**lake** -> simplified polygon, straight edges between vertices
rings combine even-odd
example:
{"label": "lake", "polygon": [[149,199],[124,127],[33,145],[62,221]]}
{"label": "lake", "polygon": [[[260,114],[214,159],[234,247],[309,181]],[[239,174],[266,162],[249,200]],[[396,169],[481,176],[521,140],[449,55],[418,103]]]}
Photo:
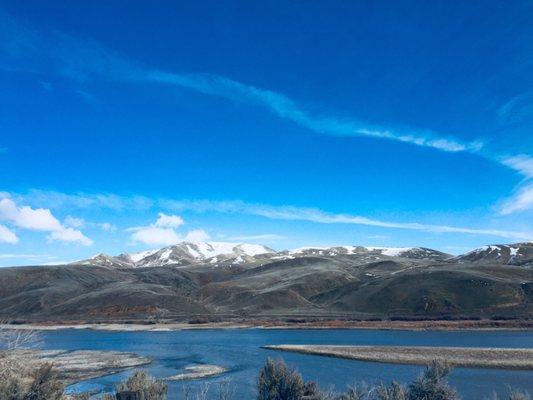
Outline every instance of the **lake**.
{"label": "lake", "polygon": [[[301,373],[306,380],[316,380],[323,389],[333,385],[339,390],[357,382],[373,383],[395,379],[404,383],[415,379],[423,368],[419,366],[386,364],[339,359],[261,349],[262,345],[273,344],[417,345],[430,346],[500,347],[533,347],[533,333],[523,331],[412,331],[390,330],[310,330],[214,329],[159,332],[117,332],[69,329],[43,332],[43,347],[51,349],[115,350],[133,352],[150,357],[155,361],[145,369],[157,377],[168,377],[180,372],[183,367],[199,363],[220,365],[230,370],[223,375],[202,380],[169,382],[169,399],[179,399],[186,385],[195,389],[207,382],[211,385],[211,398],[216,398],[216,383],[227,380],[238,394],[234,399],[253,399],[255,395],[255,382],[259,371],[267,357],[282,358]],[[459,389],[463,399],[484,399],[494,391],[502,395],[506,393],[509,386],[526,390],[533,394],[533,371],[458,368],[453,371],[450,382]],[[132,372],[131,371],[82,382],[69,388],[73,390],[105,389],[110,391],[116,383]]]}

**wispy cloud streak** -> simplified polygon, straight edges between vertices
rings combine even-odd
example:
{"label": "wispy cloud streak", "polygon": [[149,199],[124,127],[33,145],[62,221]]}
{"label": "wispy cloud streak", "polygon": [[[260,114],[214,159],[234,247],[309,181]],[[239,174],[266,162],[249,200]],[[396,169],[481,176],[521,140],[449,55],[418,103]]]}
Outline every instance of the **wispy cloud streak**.
{"label": "wispy cloud streak", "polygon": [[293,100],[283,94],[249,85],[222,76],[211,74],[187,74],[175,73],[143,67],[137,63],[108,49],[96,42],[90,40],[82,41],[60,32],[36,32],[22,25],[6,14],[0,14],[0,22],[3,27],[0,31],[1,42],[0,47],[12,62],[11,68],[27,70],[33,72],[47,72],[80,81],[92,79],[97,77],[111,80],[156,82],[185,88],[202,93],[221,97],[236,101],[264,106],[279,117],[289,120],[303,127],[320,134],[340,136],[364,136],[392,140],[449,152],[459,152],[463,151],[476,152],[482,149],[483,145],[480,141],[465,142],[427,132],[400,132],[375,126],[355,119],[329,116],[316,116],[306,111]]}
{"label": "wispy cloud streak", "polygon": [[306,221],[323,224],[346,224],[361,225],[385,228],[415,230],[436,233],[461,233],[466,234],[494,236],[516,240],[533,240],[533,233],[493,229],[483,229],[442,225],[425,224],[413,222],[394,222],[378,220],[356,215],[330,213],[314,208],[306,208],[290,206],[275,206],[260,204],[252,204],[239,201],[211,201],[207,200],[191,201],[185,201],[163,200],[161,205],[176,211],[191,211],[201,213],[212,212],[253,215],[278,220]]}
{"label": "wispy cloud streak", "polygon": [[[245,202],[237,200],[225,201],[201,200],[181,200],[164,198],[154,199],[136,196],[129,197],[112,194],[99,195],[95,194],[66,194],[58,192],[38,191],[34,190],[26,194],[16,193],[9,193],[11,197],[30,204],[45,204],[51,208],[92,209],[102,209],[125,210],[132,205],[139,205],[135,199],[142,198],[142,205],[144,210],[153,209],[170,211],[174,212],[215,213],[257,216],[275,220],[300,221],[305,221],[322,224],[346,224],[370,226],[392,229],[400,229],[439,233],[457,233],[492,236],[517,240],[533,240],[533,232],[526,232],[510,230],[489,229],[418,223],[419,222],[396,222],[379,220],[357,215],[338,213],[331,213],[315,208],[299,207],[287,205],[278,206]],[[111,203],[107,199],[111,198],[115,200]]]}
{"label": "wispy cloud streak", "polygon": [[317,133],[338,136],[365,136],[399,141],[420,146],[430,147],[444,151],[452,152],[469,151],[479,151],[483,145],[480,141],[463,143],[453,139],[439,137],[429,132],[425,134],[415,133],[402,133],[376,127],[372,127],[368,124],[351,119],[344,119],[336,117],[325,117],[312,115],[301,108],[290,98],[282,94],[248,85],[221,76],[209,74],[193,74],[187,75],[158,71],[146,72],[147,80],[170,84],[194,90],[206,94],[214,95],[237,101],[265,106],[276,115],[281,118],[287,119],[301,126]]}
{"label": "wispy cloud streak", "polygon": [[[103,79],[135,83],[141,82],[176,86],[209,95],[222,97],[231,100],[264,107],[278,117],[289,120],[294,123],[318,134],[353,137],[362,136],[395,141],[447,152],[468,152],[491,160],[514,170],[527,180],[533,179],[533,158],[527,154],[517,155],[504,155],[492,152],[480,141],[465,142],[429,131],[393,129],[376,126],[354,118],[345,118],[334,116],[316,115],[306,110],[286,95],[239,82],[226,77],[212,74],[189,74],[168,72],[144,66],[103,46],[97,42],[90,40],[81,40],[57,31],[38,32],[20,23],[10,16],[0,11],[0,51],[1,59],[0,68],[6,70],[26,71],[31,73],[59,75],[75,81],[85,81],[95,79]],[[526,208],[533,208],[533,204],[529,204]],[[523,210],[517,207],[513,212]]]}

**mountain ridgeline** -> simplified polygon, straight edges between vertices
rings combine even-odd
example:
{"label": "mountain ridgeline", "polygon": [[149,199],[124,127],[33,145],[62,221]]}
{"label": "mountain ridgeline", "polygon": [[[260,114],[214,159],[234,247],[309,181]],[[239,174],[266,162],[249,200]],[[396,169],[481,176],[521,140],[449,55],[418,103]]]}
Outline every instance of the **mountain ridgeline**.
{"label": "mountain ridgeline", "polygon": [[302,318],[306,319],[445,318],[529,318],[533,313],[533,243],[488,246],[457,256],[422,247],[398,248],[343,246],[324,248],[309,247],[285,251],[277,251],[262,245],[218,242],[190,243],[185,242],[156,250],[115,256],[101,255],[67,265],[6,268],[0,269],[0,319],[15,321],[105,322],[159,320],[163,321],[220,320],[261,321]]}

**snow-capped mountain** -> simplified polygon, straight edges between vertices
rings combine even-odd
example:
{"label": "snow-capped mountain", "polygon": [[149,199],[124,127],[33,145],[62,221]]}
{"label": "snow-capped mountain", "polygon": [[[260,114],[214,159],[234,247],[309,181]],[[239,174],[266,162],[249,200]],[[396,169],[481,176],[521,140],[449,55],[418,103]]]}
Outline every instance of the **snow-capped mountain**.
{"label": "snow-capped mountain", "polygon": [[329,256],[358,254],[379,255],[391,257],[400,257],[417,259],[440,260],[444,260],[452,257],[451,255],[432,249],[420,247],[374,247],[352,246],[336,246],[334,247],[305,247],[291,250],[283,253],[294,256],[309,255],[324,255]]}
{"label": "snow-capped mountain", "polygon": [[130,254],[126,253],[115,256],[99,254],[89,259],[77,262],[75,264],[104,266],[114,268],[154,267],[165,266],[214,265],[254,265],[261,264],[267,261],[287,260],[305,257],[346,257],[355,258],[360,263],[372,262],[392,258],[398,258],[438,262],[445,261],[463,263],[479,263],[509,265],[533,266],[533,243],[502,244],[485,246],[456,257],[436,250],[422,247],[373,247],[351,246],[315,247],[304,247],[290,250],[276,251],[266,246],[255,244],[220,242],[182,242],[175,245],[153,250]]}
{"label": "snow-capped mountain", "polygon": [[309,256],[326,256],[331,257],[345,255],[363,255],[371,257],[367,260],[376,260],[384,257],[398,257],[439,261],[452,257],[449,255],[435,250],[418,247],[374,247],[352,246],[318,247],[306,247],[278,252],[266,246],[255,244],[220,242],[182,242],[175,245],[153,250],[130,254],[126,253],[115,256],[99,254],[89,259],[74,263],[76,264],[104,266],[114,268],[153,267],[170,265],[175,266],[185,266],[198,264],[227,265],[249,264],[262,261],[290,259]]}
{"label": "snow-capped mountain", "polygon": [[454,258],[455,261],[462,262],[466,262],[500,264],[528,266],[533,266],[533,243],[530,242],[505,245],[500,244],[484,246]]}
{"label": "snow-capped mountain", "polygon": [[125,253],[118,256],[111,256],[103,254],[99,254],[89,259],[75,264],[96,265],[114,267],[119,268],[164,266],[169,265],[181,266],[197,264],[217,264],[221,263],[230,264],[239,264],[253,262],[277,253],[273,250],[263,245],[240,243],[218,242],[182,242],[178,244],[159,249],[129,254]]}

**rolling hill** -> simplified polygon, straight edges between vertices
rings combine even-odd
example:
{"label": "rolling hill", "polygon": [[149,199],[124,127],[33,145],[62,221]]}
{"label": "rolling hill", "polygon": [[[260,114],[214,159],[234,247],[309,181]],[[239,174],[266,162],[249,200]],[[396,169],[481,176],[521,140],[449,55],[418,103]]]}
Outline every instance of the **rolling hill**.
{"label": "rolling hill", "polygon": [[500,246],[500,256],[490,256],[493,251],[474,251],[458,257],[425,248],[368,248],[357,246],[340,246],[328,248],[307,248],[278,252],[264,246],[210,242],[199,244],[183,243],[158,250],[130,255],[110,256],[101,255],[69,265],[0,268],[0,319],[23,321],[104,321],[159,320],[187,321],[201,317],[209,320],[303,318],[381,318],[404,317],[429,318],[470,317],[530,317],[533,313],[533,270],[530,266],[531,243]]}

